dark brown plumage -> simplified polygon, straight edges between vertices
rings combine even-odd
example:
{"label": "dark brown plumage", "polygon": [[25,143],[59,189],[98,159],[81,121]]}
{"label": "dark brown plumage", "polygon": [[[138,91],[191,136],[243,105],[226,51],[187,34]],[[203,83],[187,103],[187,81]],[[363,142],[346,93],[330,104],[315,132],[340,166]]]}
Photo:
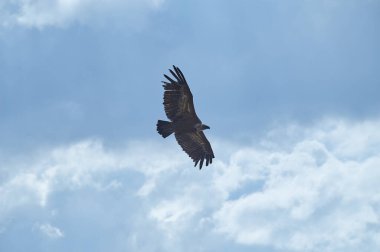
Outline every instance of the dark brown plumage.
{"label": "dark brown plumage", "polygon": [[170,73],[173,75],[174,79],[164,74],[167,81],[162,81],[164,84],[164,109],[167,116],[170,121],[166,121],[158,120],[157,125],[157,132],[165,138],[173,133],[178,143],[194,162],[196,167],[199,162],[199,168],[202,168],[204,161],[206,161],[205,165],[211,164],[214,157],[214,154],[210,144],[203,132],[204,129],[209,129],[209,126],[203,124],[196,114],[193,102],[193,96],[183,74],[179,68],[175,66],[173,66],[174,71],[169,69]]}

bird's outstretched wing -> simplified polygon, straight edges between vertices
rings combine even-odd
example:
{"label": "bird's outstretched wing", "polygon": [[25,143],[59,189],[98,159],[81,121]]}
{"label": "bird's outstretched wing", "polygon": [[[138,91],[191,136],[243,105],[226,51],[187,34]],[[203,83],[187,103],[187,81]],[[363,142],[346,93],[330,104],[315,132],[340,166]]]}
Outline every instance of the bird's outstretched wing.
{"label": "bird's outstretched wing", "polygon": [[206,161],[206,165],[211,164],[214,157],[213,151],[209,142],[202,131],[198,132],[186,133],[179,134],[175,134],[176,139],[179,144],[182,148],[189,156],[195,163],[195,167],[199,162],[199,169],[201,169],[203,165],[204,161]]}
{"label": "bird's outstretched wing", "polygon": [[172,121],[176,118],[180,117],[187,113],[189,113],[193,116],[198,120],[199,120],[195,112],[193,101],[193,96],[190,90],[185,78],[183,74],[179,68],[173,65],[173,70],[169,69],[170,73],[174,76],[174,79],[164,74],[164,76],[168,81],[161,81],[165,84],[163,86],[165,90],[164,95],[164,109],[167,116]]}

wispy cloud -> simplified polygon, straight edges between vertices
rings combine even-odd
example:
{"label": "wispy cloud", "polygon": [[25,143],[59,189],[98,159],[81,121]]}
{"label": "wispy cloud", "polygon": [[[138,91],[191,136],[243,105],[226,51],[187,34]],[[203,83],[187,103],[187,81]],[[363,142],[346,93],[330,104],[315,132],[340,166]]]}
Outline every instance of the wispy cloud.
{"label": "wispy cloud", "polygon": [[[266,246],[272,250],[307,251],[357,251],[361,250],[374,251],[380,246],[380,185],[378,181],[380,174],[380,154],[376,150],[380,149],[380,120],[357,122],[341,120],[326,120],[308,128],[292,125],[271,131],[260,143],[249,145],[232,144],[224,140],[213,141],[217,158],[213,165],[201,171],[191,167],[191,163],[173,141],[160,142],[140,141],[130,142],[125,148],[107,148],[99,140],[89,140],[47,151],[32,163],[10,167],[15,173],[0,185],[0,219],[12,215],[11,209],[26,209],[31,203],[43,209],[47,208],[60,209],[51,200],[58,194],[80,191],[84,188],[94,189],[94,195],[107,193],[114,195],[118,192],[128,193],[132,200],[124,205],[117,200],[112,207],[102,206],[105,212],[118,210],[124,214],[134,216],[135,222],[116,222],[111,225],[123,225],[122,230],[131,230],[124,234],[136,250],[143,251],[146,245],[139,239],[150,235],[167,250],[181,250],[179,241],[196,238],[198,232],[216,237],[203,244],[192,244],[198,249],[216,248],[218,243],[210,244],[220,239],[238,246]],[[61,237],[62,231],[46,224],[40,230]],[[132,173],[138,175],[134,181],[129,178]],[[94,216],[93,221],[100,221],[99,216]],[[65,229],[65,235],[71,231]],[[93,214],[100,213],[88,211]]]}
{"label": "wispy cloud", "polygon": [[64,233],[59,228],[55,227],[48,223],[44,224],[40,224],[38,227],[41,232],[50,238],[56,239],[58,238],[62,238],[64,237]]}
{"label": "wispy cloud", "polygon": [[4,26],[21,25],[21,26],[41,28],[50,26],[57,27],[64,27],[74,23],[88,24],[87,25],[103,23],[109,20],[117,19],[122,17],[126,20],[130,21],[142,18],[139,14],[144,14],[148,10],[153,10],[159,7],[163,4],[164,0],[145,0],[141,1],[133,0],[130,1],[116,0],[37,0],[7,0],[0,2],[0,23]]}

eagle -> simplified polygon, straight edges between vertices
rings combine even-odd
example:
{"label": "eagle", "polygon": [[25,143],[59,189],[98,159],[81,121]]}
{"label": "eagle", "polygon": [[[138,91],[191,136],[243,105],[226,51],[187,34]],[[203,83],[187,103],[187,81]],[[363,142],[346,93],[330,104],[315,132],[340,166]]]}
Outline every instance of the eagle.
{"label": "eagle", "polygon": [[206,129],[210,129],[210,127],[202,123],[195,111],[192,94],[185,78],[183,74],[179,68],[173,65],[173,70],[169,69],[174,78],[172,78],[164,74],[164,77],[168,80],[162,81],[164,89],[164,100],[163,104],[166,115],[170,121],[157,120],[157,131],[164,139],[173,133],[174,133],[177,142],[195,163],[194,168],[199,162],[199,169],[202,168],[204,161],[206,161],[205,165],[207,166],[212,163],[212,159],[214,158],[214,154],[210,144],[203,132]]}

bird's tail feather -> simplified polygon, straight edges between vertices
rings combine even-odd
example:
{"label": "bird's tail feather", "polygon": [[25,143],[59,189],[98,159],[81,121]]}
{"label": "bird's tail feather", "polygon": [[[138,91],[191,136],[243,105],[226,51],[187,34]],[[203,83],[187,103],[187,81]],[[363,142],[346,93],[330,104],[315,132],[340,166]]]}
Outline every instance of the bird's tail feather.
{"label": "bird's tail feather", "polygon": [[158,133],[164,137],[165,138],[167,137],[174,132],[173,125],[172,127],[172,122],[166,121],[158,120],[157,125],[157,129]]}

